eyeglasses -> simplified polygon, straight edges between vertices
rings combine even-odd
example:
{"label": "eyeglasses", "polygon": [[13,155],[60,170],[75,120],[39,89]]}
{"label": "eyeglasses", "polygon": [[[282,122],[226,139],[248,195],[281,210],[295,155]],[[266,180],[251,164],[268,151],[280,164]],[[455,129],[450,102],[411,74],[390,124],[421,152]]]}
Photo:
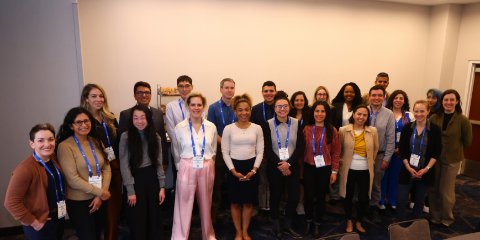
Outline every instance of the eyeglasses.
{"label": "eyeglasses", "polygon": [[315,95],[320,96],[327,96],[327,94],[325,93],[318,93]]}
{"label": "eyeglasses", "polygon": [[183,85],[179,84],[181,85],[177,85],[177,88],[186,89],[191,87],[193,85],[187,84]]}
{"label": "eyeglasses", "polygon": [[152,94],[150,93],[152,92],[146,91],[136,91],[135,94],[138,95],[147,95],[147,96]]}
{"label": "eyeglasses", "polygon": [[73,122],[74,125],[79,127],[83,125],[82,124],[86,125],[90,125],[91,123],[92,122],[88,119],[84,119],[86,120],[80,120]]}
{"label": "eyeglasses", "polygon": [[288,109],[289,105],[285,104],[286,105],[276,105],[275,108],[279,110],[281,110]]}

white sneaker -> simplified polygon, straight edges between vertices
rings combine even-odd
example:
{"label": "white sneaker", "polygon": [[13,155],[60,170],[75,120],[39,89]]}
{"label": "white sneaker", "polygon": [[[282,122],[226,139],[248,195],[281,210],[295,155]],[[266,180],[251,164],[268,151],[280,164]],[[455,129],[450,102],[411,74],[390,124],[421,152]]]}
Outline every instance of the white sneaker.
{"label": "white sneaker", "polygon": [[385,210],[386,208],[386,206],[382,204],[383,205],[379,205],[378,208],[381,210]]}
{"label": "white sneaker", "polygon": [[396,205],[392,205],[391,208],[395,210],[396,209]]}
{"label": "white sneaker", "polygon": [[411,210],[412,208],[413,210],[414,204],[414,202],[411,202],[409,206]]}
{"label": "white sneaker", "polygon": [[423,209],[424,214],[425,213],[429,213],[429,207],[428,206],[424,206]]}
{"label": "white sneaker", "polygon": [[296,210],[297,214],[300,215],[305,215],[304,205],[302,203],[298,203]]}

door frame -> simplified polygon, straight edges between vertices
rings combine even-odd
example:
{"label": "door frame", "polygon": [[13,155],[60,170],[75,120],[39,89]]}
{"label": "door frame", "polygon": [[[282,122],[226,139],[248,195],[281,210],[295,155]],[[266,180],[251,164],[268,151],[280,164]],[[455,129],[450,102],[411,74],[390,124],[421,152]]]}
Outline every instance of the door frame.
{"label": "door frame", "polygon": [[474,82],[475,78],[476,66],[480,66],[480,60],[469,60],[468,63],[467,79],[463,99],[465,100],[463,109],[465,110],[464,113],[467,117],[469,116],[471,101],[471,97],[472,95]]}

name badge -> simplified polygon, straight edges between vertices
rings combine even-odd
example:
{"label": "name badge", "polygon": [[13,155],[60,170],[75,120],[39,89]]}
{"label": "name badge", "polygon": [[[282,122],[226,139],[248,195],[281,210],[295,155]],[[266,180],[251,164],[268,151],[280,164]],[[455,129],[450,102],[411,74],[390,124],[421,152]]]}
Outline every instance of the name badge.
{"label": "name badge", "polygon": [[91,176],[93,177],[89,177],[89,183],[96,187],[101,189],[102,187],[102,177],[100,176]]}
{"label": "name badge", "polygon": [[193,168],[196,169],[202,169],[204,166],[204,157],[199,155],[193,158]]}
{"label": "name badge", "polygon": [[410,165],[416,168],[418,168],[419,163],[420,159],[420,156],[415,154],[412,154],[410,158],[410,162],[409,160]]}
{"label": "name badge", "polygon": [[280,148],[279,151],[279,156],[280,160],[285,161],[287,161],[289,159],[289,155],[288,148]]}
{"label": "name badge", "polygon": [[397,144],[400,140],[401,132],[397,132],[396,134],[396,138]]}
{"label": "name badge", "polygon": [[325,165],[325,163],[323,155],[318,155],[314,156],[314,159],[316,168],[324,167]]}
{"label": "name badge", "polygon": [[58,219],[64,218],[66,216],[67,212],[66,208],[66,204],[64,200],[57,202],[58,215]]}
{"label": "name badge", "polygon": [[106,152],[108,160],[111,161],[115,159],[116,159],[116,157],[113,149],[111,146],[104,149],[105,153]]}

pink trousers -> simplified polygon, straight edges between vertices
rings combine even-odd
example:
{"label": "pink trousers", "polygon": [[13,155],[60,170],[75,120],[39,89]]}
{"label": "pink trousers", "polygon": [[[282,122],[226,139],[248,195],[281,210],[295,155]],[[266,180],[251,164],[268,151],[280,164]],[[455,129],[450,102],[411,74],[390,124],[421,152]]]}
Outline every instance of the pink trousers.
{"label": "pink trousers", "polygon": [[192,166],[192,158],[181,158],[177,175],[176,191],[174,213],[172,233],[171,240],[178,240],[189,239],[189,234],[191,222],[194,199],[195,195],[197,196],[197,200],[199,207],[201,221],[202,239],[205,240],[212,240],[216,239],[212,223],[211,216],[212,195],[215,171],[214,162],[213,160],[205,160],[204,165],[202,169],[194,169]]}

